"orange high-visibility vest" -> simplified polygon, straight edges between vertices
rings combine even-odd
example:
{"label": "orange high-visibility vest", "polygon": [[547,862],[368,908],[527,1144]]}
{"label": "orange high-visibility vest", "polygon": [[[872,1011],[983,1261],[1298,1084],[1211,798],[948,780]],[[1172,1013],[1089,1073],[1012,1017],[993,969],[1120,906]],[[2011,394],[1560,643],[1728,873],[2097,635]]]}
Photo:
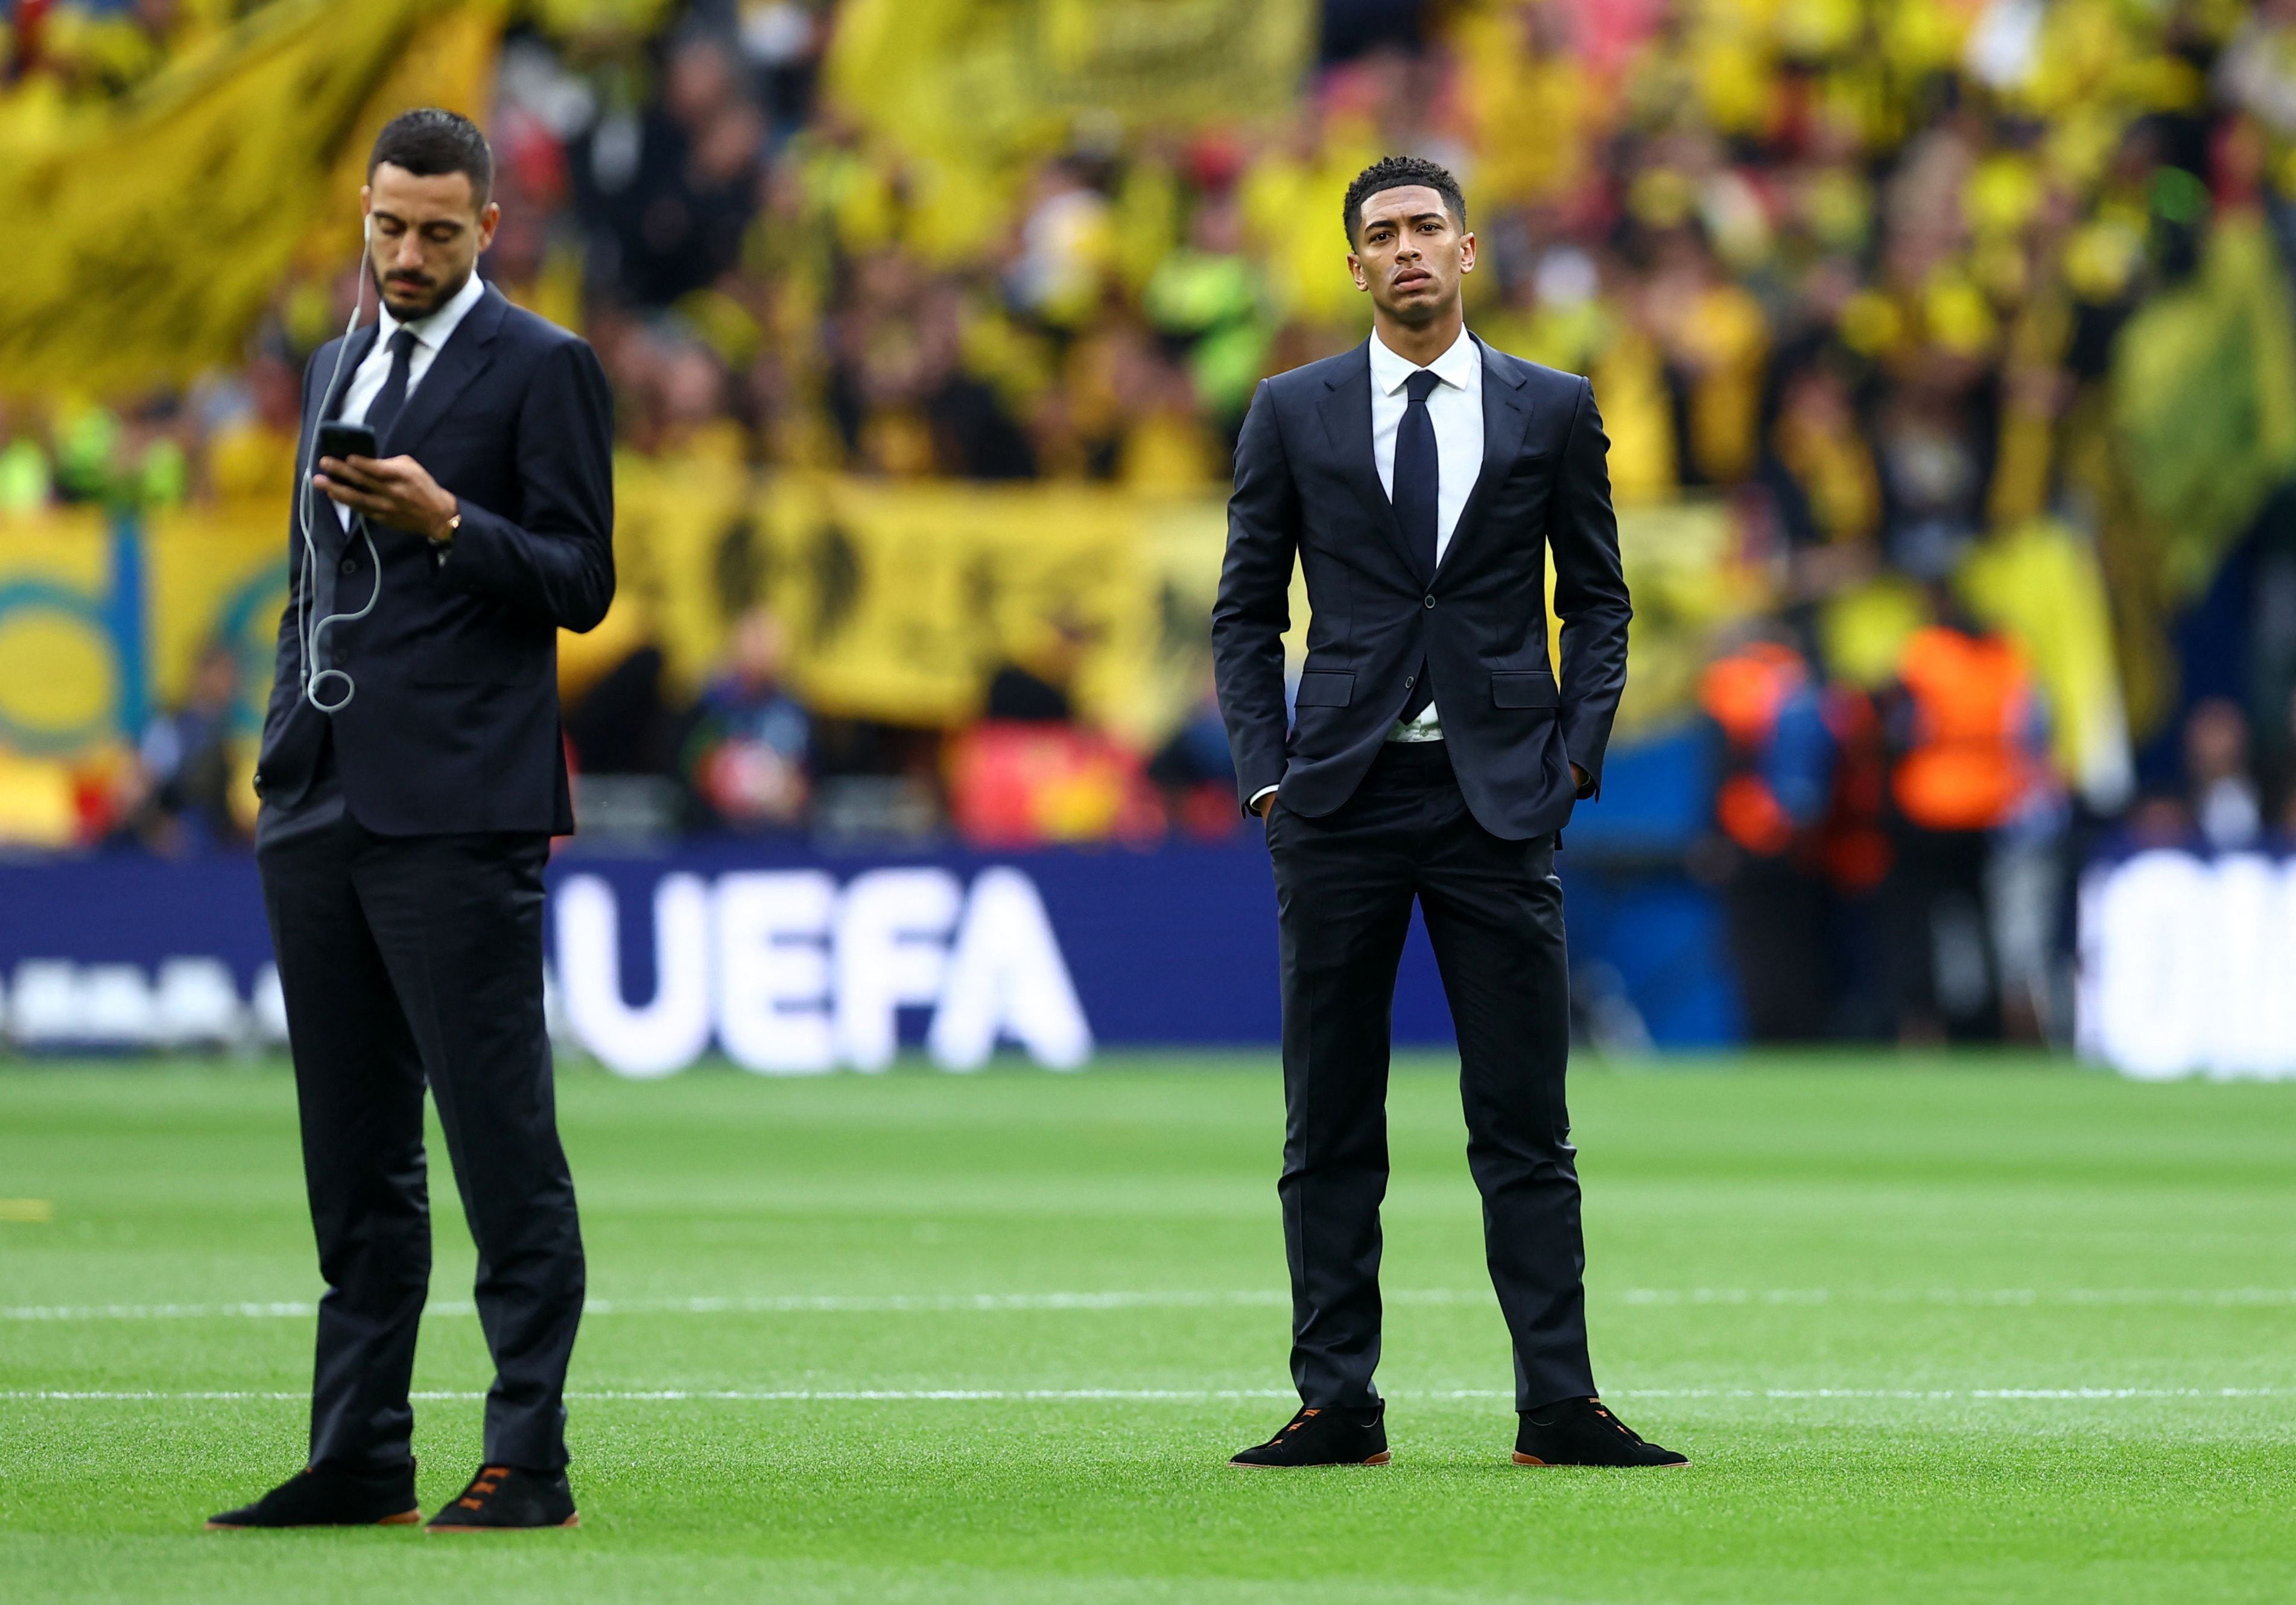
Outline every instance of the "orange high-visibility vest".
{"label": "orange high-visibility vest", "polygon": [[1999,637],[1974,637],[1941,625],[1915,631],[1905,649],[1898,676],[1913,701],[1914,724],[1911,748],[1899,761],[1892,779],[1892,793],[1899,811],[1908,821],[1927,830],[1960,831],[1993,828],[2008,819],[2032,782],[2024,734],[2032,712],[2031,680],[2019,653]]}

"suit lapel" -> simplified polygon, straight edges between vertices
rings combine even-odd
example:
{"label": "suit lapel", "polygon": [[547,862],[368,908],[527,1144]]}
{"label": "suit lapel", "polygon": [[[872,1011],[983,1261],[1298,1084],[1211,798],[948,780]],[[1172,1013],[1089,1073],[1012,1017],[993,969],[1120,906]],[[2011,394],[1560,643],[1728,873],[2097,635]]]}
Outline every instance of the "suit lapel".
{"label": "suit lapel", "polygon": [[479,302],[471,309],[431,361],[422,380],[409,394],[387,438],[377,444],[385,457],[410,453],[443,417],[455,399],[490,360],[489,346],[508,307],[500,292],[489,284]]}
{"label": "suit lapel", "polygon": [[1370,366],[1367,340],[1352,353],[1342,373],[1327,382],[1328,389],[1319,406],[1319,414],[1343,476],[1408,572],[1424,578],[1402,531],[1390,499],[1379,478],[1372,440]]}
{"label": "suit lapel", "polygon": [[1480,470],[1436,571],[1439,576],[1456,564],[1463,548],[1477,532],[1480,516],[1496,484],[1505,480],[1521,451],[1532,408],[1521,392],[1523,378],[1513,363],[1477,339],[1476,344],[1481,358],[1483,381],[1482,407],[1484,453]]}

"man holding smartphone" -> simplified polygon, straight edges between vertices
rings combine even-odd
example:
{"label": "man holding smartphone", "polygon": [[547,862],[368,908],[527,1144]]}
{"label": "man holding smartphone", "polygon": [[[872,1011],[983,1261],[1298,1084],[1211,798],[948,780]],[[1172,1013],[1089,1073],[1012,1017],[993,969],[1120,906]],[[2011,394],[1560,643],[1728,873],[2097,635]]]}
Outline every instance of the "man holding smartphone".
{"label": "man holding smartphone", "polygon": [[303,1469],[253,1504],[212,1519],[217,1528],[417,1522],[409,1383],[430,1263],[422,1098],[435,1096],[465,1213],[479,1249],[475,1302],[496,1370],[485,1411],[484,1466],[430,1521],[433,1532],[574,1526],[562,1392],[584,1299],[584,1260],[570,1174],[555,1127],[551,1054],[543,1017],[543,875],[551,837],[573,829],[556,691],[556,631],[597,625],[613,597],[611,396],[600,363],[586,342],[508,302],[475,273],[498,221],[488,142],[467,119],[430,109],[398,117],[377,138],[362,200],[370,227],[366,267],[383,300],[380,323],[320,349],[307,371],[289,597],[258,770],[257,852],[288,1016],[307,1180],[323,1275],[308,1459]]}

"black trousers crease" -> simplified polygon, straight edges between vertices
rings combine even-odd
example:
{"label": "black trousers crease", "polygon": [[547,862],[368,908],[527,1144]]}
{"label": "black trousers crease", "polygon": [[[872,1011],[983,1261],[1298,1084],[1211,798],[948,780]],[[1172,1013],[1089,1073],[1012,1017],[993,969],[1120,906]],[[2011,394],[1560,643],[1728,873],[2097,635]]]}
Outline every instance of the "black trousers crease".
{"label": "black trousers crease", "polygon": [[1382,1323],[1380,1212],[1390,1176],[1385,1111],[1395,983],[1414,899],[1422,909],[1457,1032],[1470,1170],[1482,1198],[1488,1270],[1513,1342],[1518,1409],[1595,1395],[1585,1326],[1580,1194],[1564,1096],[1570,1025],[1562,889],[1554,869],[1554,837],[1508,842],[1487,832],[1466,809],[1442,743],[1390,745],[1351,799],[1329,816],[1310,819],[1275,804],[1267,827],[1279,908],[1286,1134],[1279,1189],[1293,1296],[1292,1374],[1305,1405],[1356,1408],[1374,1403]]}
{"label": "black trousers crease", "polygon": [[563,1384],[584,1301],[585,1265],[571,1177],[556,1129],[551,1056],[542,1007],[544,873],[548,837],[529,833],[380,836],[362,827],[344,805],[332,763],[322,758],[322,778],[292,810],[265,809],[256,844],[294,1057],[307,1187],[325,1288],[319,1308],[310,1442],[310,1462],[374,1466],[406,1458],[414,1423],[408,1387],[431,1267],[423,1127],[424,1088],[435,1098],[465,1214],[478,1249],[474,1301],[496,1372],[485,1403],[486,1461],[548,1469],[565,1464]]}

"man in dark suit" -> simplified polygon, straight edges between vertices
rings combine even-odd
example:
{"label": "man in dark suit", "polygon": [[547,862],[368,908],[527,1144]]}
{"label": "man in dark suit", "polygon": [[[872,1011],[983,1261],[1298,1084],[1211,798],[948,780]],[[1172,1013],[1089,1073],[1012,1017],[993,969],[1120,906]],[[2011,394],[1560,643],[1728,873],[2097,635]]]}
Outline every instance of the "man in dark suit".
{"label": "man in dark suit", "polygon": [[[543,873],[551,837],[573,829],[554,678],[556,631],[598,624],[613,597],[610,391],[595,355],[581,340],[510,304],[474,272],[498,219],[485,138],[463,118],[427,110],[397,119],[379,136],[368,169],[369,268],[383,301],[380,323],[319,350],[307,371],[288,601],[258,766],[258,855],[289,1021],[307,1181],[323,1272],[308,1464],[277,1490],[209,1524],[236,1527],[416,1521],[409,1380],[430,1265],[422,1112],[425,1082],[434,1095],[478,1254],[476,1305],[496,1368],[485,1413],[484,1467],[431,1521],[433,1530],[573,1526],[562,1391],[584,1298],[584,1261],[570,1175],[557,1133],[543,1000]],[[364,422],[380,455],[312,458],[320,422]]]}
{"label": "man in dark suit", "polygon": [[[1605,440],[1587,382],[1494,351],[1464,330],[1459,282],[1475,263],[1459,185],[1439,165],[1388,157],[1357,177],[1343,202],[1351,272],[1374,305],[1374,333],[1363,346],[1262,383],[1242,428],[1212,635],[1219,694],[1244,806],[1266,818],[1278,898],[1287,1128],[1280,1191],[1294,1301],[1292,1370],[1304,1406],[1273,1438],[1234,1457],[1248,1468],[1387,1462],[1383,1406],[1373,1383],[1381,1342],[1379,1210],[1389,1178],[1384,1113],[1393,989],[1414,896],[1423,910],[1457,1030],[1472,1172],[1484,1198],[1488,1265],[1515,1351],[1519,1463],[1650,1466],[1687,1463],[1628,1430],[1595,1397],[1585,1333],[1579,1196],[1564,1099],[1569,1008],[1562,901],[1554,859],[1575,800],[1594,796],[1625,674],[1629,608],[1609,497]],[[1294,559],[1303,566],[1311,612],[1295,720],[1287,719],[1283,637]],[[1549,667],[1544,575],[1551,551],[1562,631],[1561,679]]]}

